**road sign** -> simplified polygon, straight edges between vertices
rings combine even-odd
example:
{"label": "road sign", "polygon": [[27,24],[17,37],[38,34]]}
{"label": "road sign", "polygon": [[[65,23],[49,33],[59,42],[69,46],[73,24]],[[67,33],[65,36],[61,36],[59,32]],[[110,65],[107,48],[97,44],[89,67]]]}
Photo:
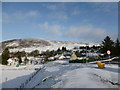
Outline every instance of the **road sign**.
{"label": "road sign", "polygon": [[109,51],[108,49],[107,54],[110,55],[111,53],[110,49]]}

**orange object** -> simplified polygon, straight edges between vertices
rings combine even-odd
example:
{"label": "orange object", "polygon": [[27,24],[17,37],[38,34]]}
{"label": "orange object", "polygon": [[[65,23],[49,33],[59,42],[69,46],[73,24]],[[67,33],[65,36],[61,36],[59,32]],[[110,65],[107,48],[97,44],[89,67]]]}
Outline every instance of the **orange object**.
{"label": "orange object", "polygon": [[105,63],[97,62],[98,68],[105,68]]}

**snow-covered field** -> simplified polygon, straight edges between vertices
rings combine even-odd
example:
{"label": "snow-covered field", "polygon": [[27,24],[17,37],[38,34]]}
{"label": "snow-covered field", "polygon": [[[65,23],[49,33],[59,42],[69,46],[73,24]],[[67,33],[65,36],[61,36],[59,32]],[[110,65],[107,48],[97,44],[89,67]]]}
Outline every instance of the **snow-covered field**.
{"label": "snow-covered field", "polygon": [[5,88],[14,88],[19,87],[22,82],[26,82],[24,81],[31,76],[33,73],[34,75],[35,69],[35,68],[39,68],[43,66],[41,65],[37,65],[33,66],[35,65],[28,66],[30,65],[26,66],[22,66],[18,67],[12,66],[3,66],[2,64],[1,68],[2,66],[1,70],[2,68],[2,87]]}
{"label": "snow-covered field", "polygon": [[31,76],[36,72],[35,69],[36,68],[41,68],[38,72],[28,83],[24,85],[24,88],[118,88],[118,67],[119,66],[111,64],[113,65],[106,64],[104,69],[101,69],[97,68],[97,64],[90,64],[72,63],[68,63],[68,60],[56,60],[58,61],[53,61],[46,64],[37,65],[33,66],[22,66],[18,68],[17,67],[9,66],[2,66],[2,87],[5,88],[19,88],[21,84],[22,83],[23,83]]}

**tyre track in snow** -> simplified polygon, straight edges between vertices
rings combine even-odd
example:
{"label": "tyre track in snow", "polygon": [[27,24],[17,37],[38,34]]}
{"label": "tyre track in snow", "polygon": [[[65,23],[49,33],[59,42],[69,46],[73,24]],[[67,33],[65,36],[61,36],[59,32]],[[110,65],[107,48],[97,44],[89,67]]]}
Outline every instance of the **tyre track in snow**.
{"label": "tyre track in snow", "polygon": [[114,85],[120,86],[120,84],[116,82],[114,82],[110,80],[106,79],[101,76],[96,74],[91,74],[94,76],[98,77],[102,82],[106,82],[111,84]]}
{"label": "tyre track in snow", "polygon": [[[73,64],[65,65],[58,64],[60,65],[46,64],[45,63],[44,68],[41,69],[39,73],[37,73],[37,75],[33,78],[32,79],[25,87],[26,88],[49,88],[54,84],[59,81],[54,80],[56,79],[55,78],[63,74],[64,73],[70,71],[68,70],[73,70],[78,68],[82,68],[83,66],[76,64],[78,65]],[[49,71],[50,68],[54,68],[52,69],[57,68],[58,68],[58,70],[51,72],[51,70]],[[51,83],[49,83],[50,80]]]}

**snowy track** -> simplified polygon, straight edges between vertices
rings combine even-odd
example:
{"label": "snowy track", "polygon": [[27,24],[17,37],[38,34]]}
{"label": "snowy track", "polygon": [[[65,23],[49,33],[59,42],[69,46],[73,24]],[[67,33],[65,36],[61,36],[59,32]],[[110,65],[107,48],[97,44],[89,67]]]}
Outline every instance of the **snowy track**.
{"label": "snowy track", "polygon": [[[27,84],[23,87],[28,88],[117,88],[119,86],[118,79],[118,66],[116,65],[105,65],[106,68],[102,69],[97,68],[97,65],[95,64],[88,64],[72,63],[68,63],[67,59],[66,61],[61,60],[57,60],[57,61],[50,62],[46,64],[44,64],[44,68],[42,68]],[[3,86],[10,87],[11,87],[11,84],[8,83],[11,83],[11,80],[10,80],[7,82],[3,83]],[[21,78],[21,81],[24,82],[25,82],[25,80],[29,79],[32,74],[31,72],[31,74],[24,78]],[[18,80],[20,79],[18,78],[14,79],[13,78],[12,82]],[[4,68],[3,73],[5,70]],[[40,67],[39,64],[38,67]],[[26,69],[28,69],[27,66]],[[16,87],[14,86],[13,86],[12,87]],[[19,84],[20,86],[20,83]]]}

